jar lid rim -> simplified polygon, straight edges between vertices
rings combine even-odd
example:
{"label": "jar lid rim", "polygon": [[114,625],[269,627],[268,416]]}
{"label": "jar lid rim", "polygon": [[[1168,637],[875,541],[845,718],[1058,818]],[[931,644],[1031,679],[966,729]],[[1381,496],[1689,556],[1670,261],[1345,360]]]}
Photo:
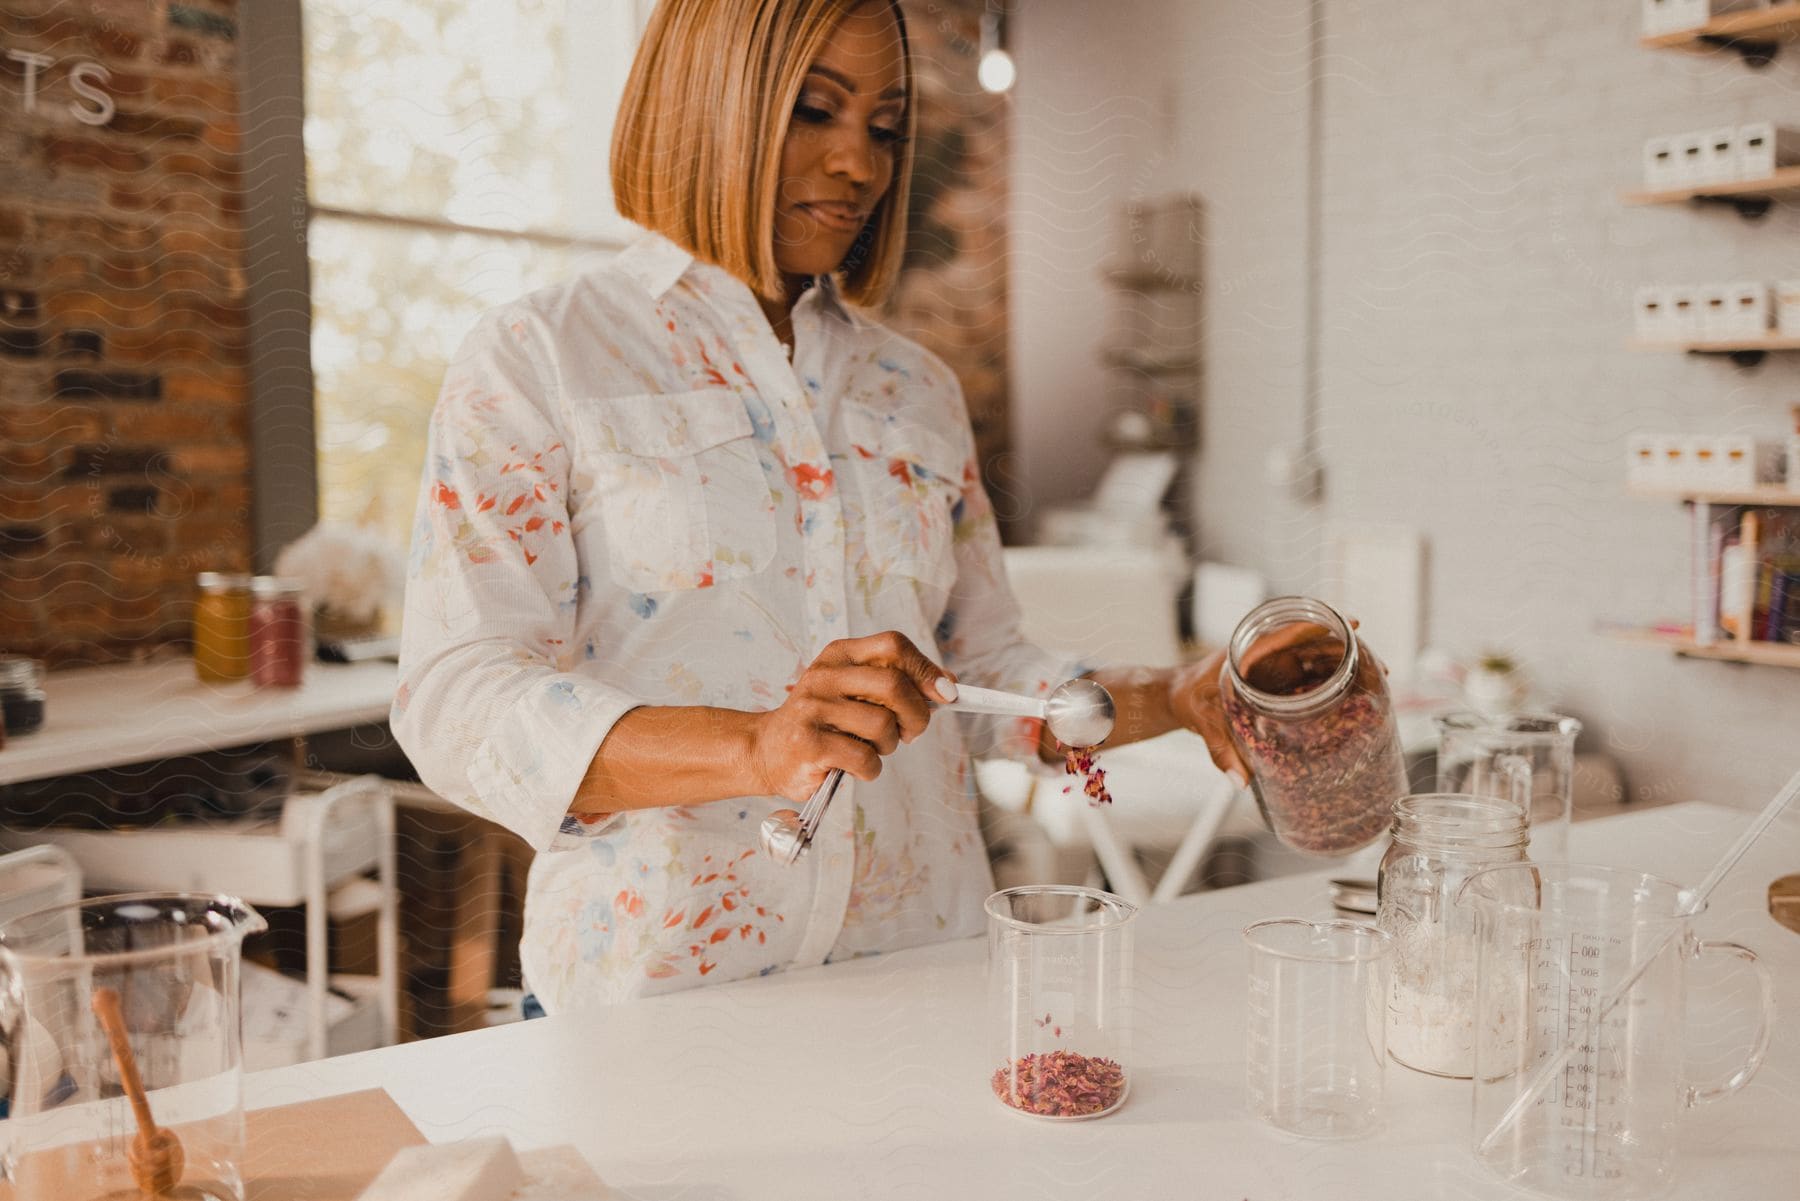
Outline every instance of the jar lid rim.
{"label": "jar lid rim", "polygon": [[[1285,716],[1299,716],[1312,709],[1329,703],[1348,687],[1357,670],[1361,646],[1353,628],[1337,609],[1323,600],[1299,595],[1284,595],[1261,602],[1240,621],[1227,646],[1225,668],[1239,692],[1260,709]],[[1303,623],[1310,617],[1330,622],[1329,635],[1344,642],[1345,654],[1328,678],[1302,692],[1291,694],[1270,693],[1251,685],[1238,663],[1242,655],[1248,652],[1254,641],[1282,626]]]}
{"label": "jar lid rim", "polygon": [[1555,742],[1579,734],[1583,728],[1580,719],[1544,710],[1529,710],[1506,714],[1495,717],[1469,710],[1457,710],[1439,715],[1432,719],[1440,732],[1452,731],[1524,742]]}

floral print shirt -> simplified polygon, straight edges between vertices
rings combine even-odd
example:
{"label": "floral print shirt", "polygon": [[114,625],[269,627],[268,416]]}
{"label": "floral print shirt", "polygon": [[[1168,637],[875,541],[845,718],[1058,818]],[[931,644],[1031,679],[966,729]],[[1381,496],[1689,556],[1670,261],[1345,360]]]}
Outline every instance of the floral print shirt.
{"label": "floral print shirt", "polygon": [[783,799],[751,797],[577,819],[567,809],[611,725],[638,704],[772,709],[829,641],[896,629],[969,683],[1041,695],[1077,669],[1023,642],[958,383],[940,359],[847,306],[824,276],[796,304],[791,362],[747,285],[649,232],[605,266],[485,314],[450,365],[434,413],[410,562],[393,729],[427,785],[449,800],[515,831],[539,852],[530,871],[522,953],[526,982],[551,1013],[979,932],[991,877],[978,824],[968,753],[1031,755],[1035,722],[945,715],[887,759],[877,782],[844,781],[811,852],[791,868],[773,862],[758,849],[759,824]]}

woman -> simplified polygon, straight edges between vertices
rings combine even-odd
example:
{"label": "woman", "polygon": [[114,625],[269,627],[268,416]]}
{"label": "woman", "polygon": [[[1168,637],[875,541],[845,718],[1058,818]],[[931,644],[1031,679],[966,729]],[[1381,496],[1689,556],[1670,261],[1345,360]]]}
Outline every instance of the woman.
{"label": "woman", "polygon": [[[959,388],[943,362],[865,315],[891,285],[901,260],[915,105],[903,18],[891,0],[664,0],[652,18],[626,88],[611,160],[618,209],[647,232],[608,266],[485,315],[449,370],[434,416],[411,567],[394,729],[428,786],[518,833],[534,847],[522,952],[526,981],[550,1012],[976,933],[991,880],[978,826],[968,753],[1047,753],[1039,723],[933,717],[954,679],[1038,695],[1081,670],[1023,643]],[[1217,715],[1214,664],[1182,673],[1096,672],[1119,701],[1118,743],[1184,726],[1203,730],[1223,766],[1235,767]],[[758,851],[758,825],[771,810],[804,801],[833,767],[849,774],[808,856],[785,868]]]}

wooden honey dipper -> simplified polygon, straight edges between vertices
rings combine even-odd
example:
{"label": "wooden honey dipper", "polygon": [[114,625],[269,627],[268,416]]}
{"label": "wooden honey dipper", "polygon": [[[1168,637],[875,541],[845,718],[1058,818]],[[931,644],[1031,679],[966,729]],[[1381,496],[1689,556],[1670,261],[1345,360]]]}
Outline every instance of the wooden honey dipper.
{"label": "wooden honey dipper", "polygon": [[128,1148],[128,1161],[134,1178],[141,1192],[148,1197],[163,1197],[170,1193],[181,1178],[185,1162],[184,1152],[177,1136],[169,1129],[156,1127],[128,1040],[119,993],[111,987],[100,987],[93,994],[92,1007],[108,1038],[115,1063],[138,1124],[138,1132]]}

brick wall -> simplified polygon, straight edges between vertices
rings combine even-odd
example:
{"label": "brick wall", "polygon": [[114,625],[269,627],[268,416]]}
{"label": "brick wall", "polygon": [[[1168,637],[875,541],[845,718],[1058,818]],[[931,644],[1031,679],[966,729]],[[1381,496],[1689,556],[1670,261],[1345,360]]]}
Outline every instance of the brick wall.
{"label": "brick wall", "polygon": [[193,576],[200,570],[247,570],[250,564],[246,306],[233,0],[0,0],[0,649],[42,655],[57,663],[117,659],[185,636]]}
{"label": "brick wall", "polygon": [[[891,300],[888,322],[945,359],[963,385],[986,482],[998,501],[1011,493],[1007,352],[1008,316],[1005,263],[1007,244],[1007,98],[981,91],[975,79],[982,0],[904,0],[916,68],[919,115],[906,267]],[[1003,520],[1013,514],[1004,502],[998,507]]]}

